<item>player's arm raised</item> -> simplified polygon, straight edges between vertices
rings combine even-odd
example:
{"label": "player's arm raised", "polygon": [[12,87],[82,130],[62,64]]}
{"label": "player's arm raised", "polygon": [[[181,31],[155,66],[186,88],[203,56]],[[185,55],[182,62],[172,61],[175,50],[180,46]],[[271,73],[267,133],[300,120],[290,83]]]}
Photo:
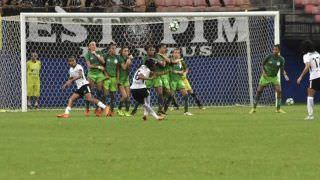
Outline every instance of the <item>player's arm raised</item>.
{"label": "player's arm raised", "polygon": [[308,62],[305,63],[305,68],[303,70],[301,74],[297,80],[297,84],[300,84],[301,82],[301,81],[307,72],[309,71],[310,67],[310,63]]}
{"label": "player's arm raised", "polygon": [[104,67],[99,65],[94,65],[89,62],[91,61],[86,60],[87,67],[90,69],[94,68],[95,69],[104,70]]}
{"label": "player's arm raised", "polygon": [[91,53],[97,58],[100,63],[101,64],[105,64],[105,61],[102,55],[97,54],[96,51],[92,51]]}
{"label": "player's arm raised", "polygon": [[64,89],[68,87],[75,81],[79,79],[83,78],[82,75],[82,70],[79,70],[78,75],[74,77],[69,77],[69,78],[64,84],[62,87],[62,89]]}

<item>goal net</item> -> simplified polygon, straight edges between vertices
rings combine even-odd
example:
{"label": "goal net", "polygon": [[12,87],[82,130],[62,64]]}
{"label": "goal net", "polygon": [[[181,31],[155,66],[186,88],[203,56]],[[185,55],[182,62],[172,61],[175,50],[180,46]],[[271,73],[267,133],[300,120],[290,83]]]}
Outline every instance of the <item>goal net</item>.
{"label": "goal net", "polygon": [[[42,108],[60,108],[65,107],[69,94],[75,90],[75,86],[66,90],[61,90],[61,86],[68,77],[67,57],[72,55],[77,57],[78,63],[84,66],[86,73],[87,71],[83,56],[87,51],[87,44],[93,40],[97,43],[98,49],[107,52],[109,43],[115,42],[119,48],[124,45],[128,46],[134,57],[130,78],[141,62],[141,57],[146,53],[144,49],[146,45],[158,46],[161,42],[168,46],[168,55],[173,48],[178,47],[182,49],[183,56],[189,68],[188,78],[193,88],[205,106],[248,105],[252,104],[255,93],[261,73],[263,59],[272,52],[272,45],[279,42],[278,12],[242,12],[216,13],[137,13],[99,14],[66,13],[62,14],[46,13],[37,14],[33,13],[22,13],[20,17],[3,17],[1,26],[2,36],[0,55],[0,88],[0,109],[22,109],[24,112],[27,108],[26,98],[27,94],[26,61],[30,59],[32,52],[36,52],[42,64],[40,73],[41,89],[38,105]],[[261,98],[261,103],[267,105],[274,104],[275,96],[272,88],[267,88]],[[170,31],[169,24],[173,20],[179,20],[180,28],[175,32]],[[84,101],[80,100],[74,106],[84,106]],[[152,103],[157,101],[152,90]],[[195,105],[193,99],[189,98],[190,104]],[[177,95],[179,101],[181,102],[181,96]]]}

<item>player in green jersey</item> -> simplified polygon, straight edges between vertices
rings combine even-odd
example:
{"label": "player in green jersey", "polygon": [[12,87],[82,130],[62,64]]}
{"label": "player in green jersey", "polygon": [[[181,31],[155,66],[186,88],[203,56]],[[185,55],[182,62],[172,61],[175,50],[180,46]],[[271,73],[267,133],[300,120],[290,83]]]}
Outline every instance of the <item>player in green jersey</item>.
{"label": "player in green jersey", "polygon": [[[153,46],[149,45],[145,47],[146,55],[145,54],[142,58],[141,65],[145,65],[145,62],[149,59],[153,59],[155,55],[155,48]],[[153,79],[149,79],[151,80],[145,80],[146,87],[149,91],[152,87],[153,89]],[[131,115],[132,115],[136,114],[139,104],[140,103],[136,102],[134,107],[131,113]],[[151,100],[149,95],[147,98],[149,104],[151,104],[150,102]]]}
{"label": "player in green jersey", "polygon": [[[194,115],[188,111],[188,94],[185,88],[185,85],[182,79],[182,77],[184,74],[184,70],[182,64],[183,59],[181,57],[181,53],[179,48],[175,48],[172,53],[172,57],[171,64],[172,64],[170,85],[171,89],[171,94],[174,94],[176,90],[181,92],[184,102],[184,115]],[[165,112],[166,112],[170,104],[170,102],[173,98],[173,96],[168,97],[168,101],[165,105],[165,109],[164,107]]]}
{"label": "player in green jersey", "polygon": [[117,81],[117,70],[119,62],[118,56],[116,56],[116,44],[112,43],[111,43],[107,54],[104,54],[105,64],[105,70],[104,72],[106,79],[104,82],[104,90],[105,96],[110,96],[110,104],[111,116],[113,115],[114,111],[115,94],[118,88],[117,87],[118,82]]}
{"label": "player in green jersey", "polygon": [[265,87],[269,85],[273,86],[277,94],[277,101],[276,112],[280,113],[284,113],[286,112],[281,109],[280,110],[281,100],[281,89],[280,82],[277,76],[277,75],[280,69],[281,74],[284,76],[286,81],[289,81],[289,78],[284,70],[284,66],[285,62],[284,58],[280,55],[280,45],[275,45],[273,48],[273,53],[268,56],[264,59],[263,64],[262,75],[260,79],[258,88],[257,89],[256,96],[254,100],[254,104],[252,110],[251,108],[250,114],[255,113],[258,102],[262,94]]}
{"label": "player in green jersey", "polygon": [[[117,75],[117,80],[119,88],[119,93],[120,91],[121,96],[118,108],[118,115],[123,116],[131,116],[130,112],[129,114],[130,102],[130,91],[129,72],[131,64],[131,60],[133,59],[132,55],[129,55],[129,51],[128,47],[125,47],[125,46],[121,48],[119,52],[120,53],[119,57],[119,61]],[[122,111],[122,106],[124,103],[126,108],[125,112]]]}
{"label": "player in green jersey", "polygon": [[[96,42],[93,41],[89,43],[88,47],[88,51],[84,56],[88,69],[89,69],[88,74],[88,79],[91,89],[94,89],[94,85],[97,89],[97,99],[98,99],[103,102],[104,101],[103,94],[103,82],[105,79],[105,77],[103,73],[104,69],[103,65],[105,61],[103,57],[103,53],[101,51],[97,51]],[[86,116],[89,116],[89,104],[87,101],[86,106]],[[96,109],[95,113],[97,117],[98,116],[101,116],[101,109]]]}
{"label": "player in green jersey", "polygon": [[[189,95],[193,98],[200,110],[201,109],[205,109],[202,104],[200,100],[197,95],[192,88],[189,81],[187,77],[188,71],[189,73],[189,69],[182,55],[183,54],[179,55],[181,56],[182,60],[181,62],[182,66],[184,72],[182,77],[183,83],[184,81],[185,88],[188,94]],[[177,105],[176,108],[177,110]],[[181,50],[179,51],[181,52]],[[173,102],[174,104],[174,101]]]}
{"label": "player in green jersey", "polygon": [[165,113],[162,108],[163,106],[164,99],[164,95],[168,96],[167,97],[167,101],[170,99],[168,98],[172,98],[172,95],[170,89],[170,79],[169,74],[170,68],[169,63],[170,65],[170,60],[166,54],[167,52],[167,48],[165,44],[160,44],[157,52],[154,59],[155,59],[157,65],[156,68],[156,73],[161,74],[163,75],[158,76],[153,80],[155,89],[158,95],[158,100],[159,108],[158,113],[165,114]]}

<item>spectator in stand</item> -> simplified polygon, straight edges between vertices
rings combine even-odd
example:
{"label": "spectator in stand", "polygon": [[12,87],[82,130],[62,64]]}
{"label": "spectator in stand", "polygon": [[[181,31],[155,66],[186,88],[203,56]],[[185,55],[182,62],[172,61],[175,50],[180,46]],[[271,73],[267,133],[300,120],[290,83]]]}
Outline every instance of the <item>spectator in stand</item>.
{"label": "spectator in stand", "polygon": [[51,6],[58,6],[65,7],[67,3],[67,0],[44,0],[46,5]]}
{"label": "spectator in stand", "polygon": [[17,1],[15,0],[2,0],[2,6],[11,5],[16,5],[17,3]]}
{"label": "spectator in stand", "polygon": [[18,3],[20,6],[27,7],[44,7],[45,5],[45,1],[43,0],[19,0]]}
{"label": "spectator in stand", "polygon": [[87,0],[68,0],[67,2],[67,6],[70,7],[70,6],[73,7],[85,7],[86,1]]}

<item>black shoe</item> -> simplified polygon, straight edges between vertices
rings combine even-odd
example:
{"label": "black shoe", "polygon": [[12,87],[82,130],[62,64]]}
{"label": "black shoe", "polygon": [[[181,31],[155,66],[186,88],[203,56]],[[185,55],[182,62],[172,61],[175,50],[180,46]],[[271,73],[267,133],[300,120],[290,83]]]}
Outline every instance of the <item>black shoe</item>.
{"label": "black shoe", "polygon": [[165,112],[161,110],[159,110],[158,113],[160,115],[167,115],[166,112]]}

